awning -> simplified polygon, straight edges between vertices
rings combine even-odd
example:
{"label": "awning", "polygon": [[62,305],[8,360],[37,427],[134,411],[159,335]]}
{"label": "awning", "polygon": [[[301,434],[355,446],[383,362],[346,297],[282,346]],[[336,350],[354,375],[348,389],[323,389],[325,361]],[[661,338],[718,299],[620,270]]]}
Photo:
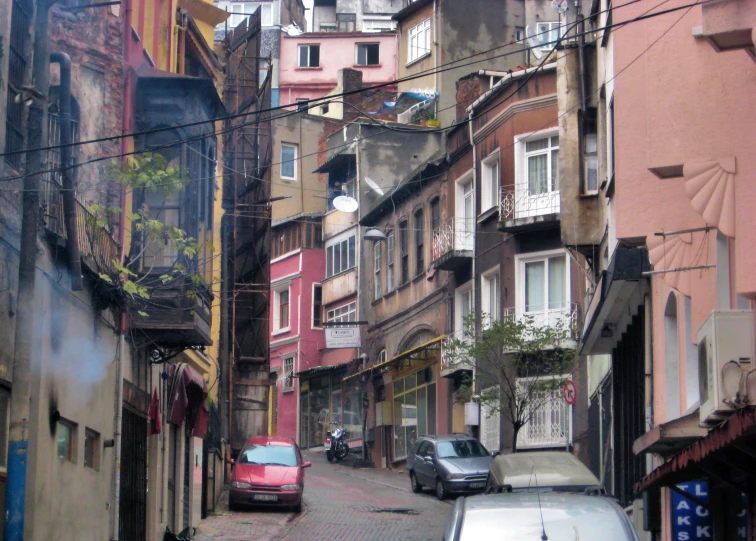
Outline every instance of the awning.
{"label": "awning", "polygon": [[441,343],[448,336],[444,334],[425,343],[405,351],[388,360],[371,367],[372,370],[376,370],[385,367],[387,367],[407,359],[416,360],[428,360],[426,353],[431,350],[440,349]]}
{"label": "awning", "polygon": [[636,455],[644,452],[670,456],[680,451],[708,434],[708,429],[699,427],[700,415],[697,408],[694,412],[655,427],[636,440],[633,445],[633,451]]}
{"label": "awning", "polygon": [[343,349],[334,349],[328,350],[321,356],[320,365],[298,372],[295,376],[303,379],[307,379],[324,375],[344,369],[353,361],[355,354],[355,348],[347,348]]}
{"label": "awning", "polygon": [[641,286],[645,279],[641,273],[650,270],[650,266],[647,248],[619,244],[615,250],[609,265],[602,275],[596,287],[595,292],[586,312],[586,322],[580,355],[609,354],[624,330],[617,327],[625,318],[628,308],[634,308],[643,303],[643,290]]}
{"label": "awning", "polygon": [[741,487],[744,493],[753,479],[756,465],[756,407],[750,406],[741,409],[735,413],[725,422],[654,470],[634,487],[636,494],[661,486],[668,486],[695,479],[708,478],[721,481],[726,484]]}
{"label": "awning", "polygon": [[167,413],[166,418],[173,424],[179,426],[186,421],[186,426],[194,437],[203,439],[207,431],[207,425],[209,414],[207,403],[208,389],[204,380],[198,372],[185,363],[169,364],[167,371],[169,378]]}
{"label": "awning", "polygon": [[345,150],[330,157],[321,165],[312,172],[317,173],[326,173],[345,166],[356,159],[356,155],[354,151],[350,150]]}

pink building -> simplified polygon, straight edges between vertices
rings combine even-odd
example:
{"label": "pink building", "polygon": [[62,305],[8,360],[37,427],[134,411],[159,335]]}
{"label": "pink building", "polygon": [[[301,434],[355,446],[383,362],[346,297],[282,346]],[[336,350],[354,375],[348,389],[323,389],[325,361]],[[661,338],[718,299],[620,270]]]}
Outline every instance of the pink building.
{"label": "pink building", "polygon": [[325,275],[325,253],[322,248],[320,218],[299,218],[284,219],[272,229],[270,328],[271,371],[276,373],[276,392],[273,398],[272,434],[298,440],[298,419],[300,388],[297,373],[319,366],[321,362],[321,350],[325,347],[322,323],[323,314],[322,305],[321,283]]}
{"label": "pink building", "polygon": [[[593,162],[598,174],[573,193],[581,206],[562,236],[591,256],[592,270],[598,270],[595,287],[586,302],[586,327],[581,354],[590,356],[589,376],[599,397],[596,411],[611,411],[614,426],[608,428],[609,461],[600,468],[607,489],[633,508],[638,523],[661,540],[702,538],[681,528],[692,519],[683,514],[687,506],[713,539],[755,539],[753,470],[756,465],[756,443],[747,435],[756,432],[756,409],[747,397],[756,396],[756,379],[749,377],[756,359],[753,312],[756,293],[756,158],[753,142],[756,123],[755,2],[738,0],[717,0],[692,7],[681,0],[672,0],[663,9],[682,8],[674,12],[633,22],[650,8],[639,2],[611,11],[602,0],[597,25],[630,23],[598,37],[596,81],[589,81],[588,109],[583,142],[564,140],[565,154],[580,146],[586,168]],[[566,53],[559,60],[565,68],[578,61]],[[692,499],[680,503],[680,490],[694,491]],[[560,104],[560,112],[575,110],[567,100]],[[662,508],[659,521],[653,518],[655,508]]]}
{"label": "pink building", "polygon": [[[284,36],[281,40],[280,81],[280,105],[294,104],[299,100],[306,100],[323,97],[333,91],[338,91],[338,71],[345,68],[350,68],[361,71],[363,84],[367,86],[394,81],[397,77],[397,37],[394,32],[385,31],[376,33],[346,32],[333,33],[327,32],[308,33],[295,36]],[[326,116],[335,116],[337,107],[332,105],[324,110],[317,108],[309,112]],[[384,88],[389,91],[395,90],[395,86]]]}

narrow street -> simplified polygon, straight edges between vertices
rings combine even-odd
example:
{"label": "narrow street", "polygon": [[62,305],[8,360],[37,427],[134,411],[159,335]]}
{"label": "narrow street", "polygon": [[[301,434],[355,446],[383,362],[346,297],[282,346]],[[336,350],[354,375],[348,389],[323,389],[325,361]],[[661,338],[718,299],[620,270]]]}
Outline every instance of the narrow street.
{"label": "narrow street", "polygon": [[342,541],[438,541],[442,539],[453,499],[441,503],[430,491],[422,494],[412,494],[407,477],[403,474],[382,470],[352,468],[349,464],[328,464],[323,453],[305,452],[303,457],[313,463],[312,468],[307,471],[303,511],[299,515],[283,510],[250,509],[239,512],[229,512],[225,498],[215,514],[202,521],[195,537],[199,541],[266,541],[270,540],[303,541],[331,539]]}

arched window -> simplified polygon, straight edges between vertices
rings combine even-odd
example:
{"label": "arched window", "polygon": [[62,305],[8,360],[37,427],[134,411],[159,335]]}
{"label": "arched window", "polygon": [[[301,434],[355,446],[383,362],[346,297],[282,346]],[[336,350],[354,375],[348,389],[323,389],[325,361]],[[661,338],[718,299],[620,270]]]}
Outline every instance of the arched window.
{"label": "arched window", "polygon": [[670,293],[666,305],[664,315],[665,343],[665,368],[666,390],[666,407],[667,421],[677,418],[680,412],[679,377],[679,367],[678,320],[677,299],[674,293]]}

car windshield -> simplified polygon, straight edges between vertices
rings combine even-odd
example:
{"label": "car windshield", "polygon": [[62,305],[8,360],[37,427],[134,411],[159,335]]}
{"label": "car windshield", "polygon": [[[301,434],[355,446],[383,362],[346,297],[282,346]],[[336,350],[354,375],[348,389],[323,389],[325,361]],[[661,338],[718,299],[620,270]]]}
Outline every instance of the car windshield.
{"label": "car windshield", "polygon": [[489,454],[482,444],[476,440],[458,440],[456,441],[445,441],[437,444],[437,454],[438,458],[457,458],[480,457],[486,456]]}
{"label": "car windshield", "polygon": [[297,466],[297,458],[294,448],[290,446],[274,445],[249,445],[243,449],[238,460],[238,464],[265,465],[288,466]]}

